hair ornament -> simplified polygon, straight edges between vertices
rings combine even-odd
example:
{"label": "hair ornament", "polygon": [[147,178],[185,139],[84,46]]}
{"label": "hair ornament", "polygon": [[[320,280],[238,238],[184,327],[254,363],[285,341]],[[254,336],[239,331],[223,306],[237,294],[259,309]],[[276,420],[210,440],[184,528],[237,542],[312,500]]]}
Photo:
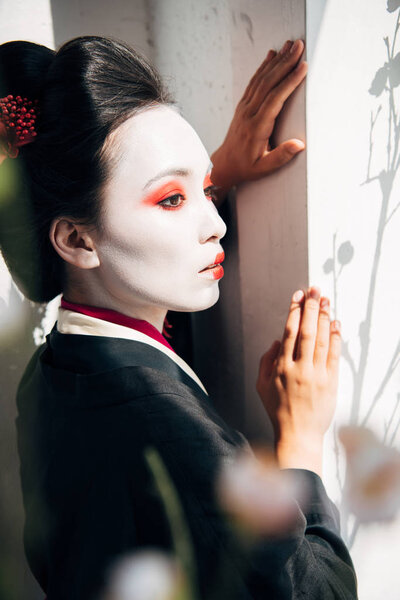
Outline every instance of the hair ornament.
{"label": "hair ornament", "polygon": [[35,127],[38,111],[38,100],[30,100],[25,97],[9,95],[0,99],[0,164],[6,158],[17,158],[20,147],[33,141],[37,134]]}

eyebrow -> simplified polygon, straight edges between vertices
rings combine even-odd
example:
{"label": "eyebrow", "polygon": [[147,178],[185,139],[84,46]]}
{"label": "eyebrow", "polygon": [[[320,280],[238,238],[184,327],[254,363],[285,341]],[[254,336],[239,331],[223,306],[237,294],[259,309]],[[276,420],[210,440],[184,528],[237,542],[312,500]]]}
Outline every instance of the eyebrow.
{"label": "eyebrow", "polygon": [[[145,191],[151,184],[160,179],[166,176],[170,175],[174,175],[178,176],[187,177],[193,174],[193,170],[178,168],[170,168],[160,172],[155,176],[149,180],[147,182],[144,186],[142,191]],[[207,169],[206,176],[212,168],[214,163],[210,163]]]}

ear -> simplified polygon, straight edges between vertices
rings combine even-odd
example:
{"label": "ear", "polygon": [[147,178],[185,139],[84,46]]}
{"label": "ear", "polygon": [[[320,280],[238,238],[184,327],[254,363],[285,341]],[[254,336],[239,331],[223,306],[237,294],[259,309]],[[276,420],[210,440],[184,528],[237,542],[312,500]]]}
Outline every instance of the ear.
{"label": "ear", "polygon": [[86,269],[94,268],[99,266],[100,262],[92,236],[86,231],[84,226],[73,222],[73,221],[63,217],[53,221],[50,228],[49,236],[53,246],[58,254],[67,262],[79,268]]}

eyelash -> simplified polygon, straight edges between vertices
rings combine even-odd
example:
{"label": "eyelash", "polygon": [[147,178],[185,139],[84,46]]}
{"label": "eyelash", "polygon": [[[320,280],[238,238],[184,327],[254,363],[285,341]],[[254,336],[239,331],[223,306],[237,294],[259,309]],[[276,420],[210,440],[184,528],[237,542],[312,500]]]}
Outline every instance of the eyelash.
{"label": "eyelash", "polygon": [[[168,197],[158,203],[160,205],[167,210],[172,210],[180,208],[186,201],[186,200],[182,194],[175,194]],[[214,200],[218,199],[217,198],[216,190],[217,192],[217,186],[209,186],[203,190],[206,196],[210,196]],[[169,206],[163,203],[175,198],[180,198],[184,199],[180,204],[173,206]]]}

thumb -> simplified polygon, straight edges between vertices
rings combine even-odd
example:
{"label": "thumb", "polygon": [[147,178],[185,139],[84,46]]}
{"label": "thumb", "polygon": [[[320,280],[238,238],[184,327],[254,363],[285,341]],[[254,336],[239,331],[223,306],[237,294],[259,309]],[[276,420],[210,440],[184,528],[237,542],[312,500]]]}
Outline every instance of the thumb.
{"label": "thumb", "polygon": [[258,160],[255,166],[257,171],[260,176],[268,174],[276,170],[293,159],[295,155],[304,150],[305,146],[303,141],[294,138],[281,143],[274,149],[265,153],[263,157]]}

